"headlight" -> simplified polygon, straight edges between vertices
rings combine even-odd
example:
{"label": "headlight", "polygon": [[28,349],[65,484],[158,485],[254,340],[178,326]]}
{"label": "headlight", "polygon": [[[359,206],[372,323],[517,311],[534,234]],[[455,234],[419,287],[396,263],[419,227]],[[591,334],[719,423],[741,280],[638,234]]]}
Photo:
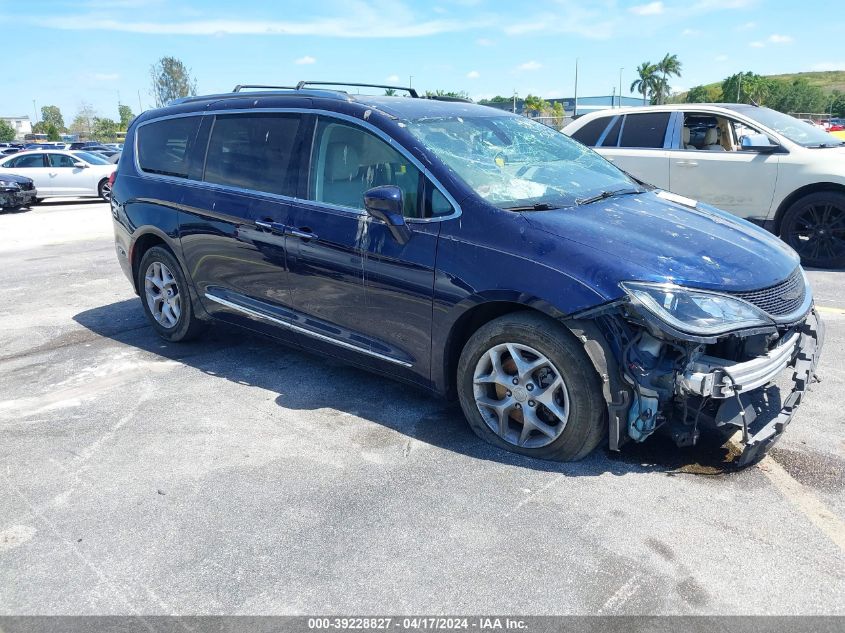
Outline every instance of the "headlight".
{"label": "headlight", "polygon": [[764,312],[747,302],[722,294],[676,286],[671,284],[657,284],[641,282],[622,282],[622,287],[635,302],[675,329],[697,335],[711,336],[737,329],[773,324],[771,320]]}
{"label": "headlight", "polygon": [[14,181],[9,181],[0,179],[0,187],[13,188],[20,188],[20,186],[18,182]]}

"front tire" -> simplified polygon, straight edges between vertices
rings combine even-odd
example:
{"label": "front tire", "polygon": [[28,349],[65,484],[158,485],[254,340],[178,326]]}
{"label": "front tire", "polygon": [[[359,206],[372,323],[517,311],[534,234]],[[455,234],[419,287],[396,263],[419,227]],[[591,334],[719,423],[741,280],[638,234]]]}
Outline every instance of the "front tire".
{"label": "front tire", "polygon": [[563,461],[576,461],[586,456],[599,444],[606,432],[606,409],[599,378],[583,348],[567,329],[552,319],[539,314],[521,312],[503,316],[481,327],[469,340],[462,351],[458,366],[457,384],[460,404],[472,430],[484,440],[500,448],[536,458]]}
{"label": "front tire", "polygon": [[168,250],[160,246],[151,247],[143,256],[138,269],[137,285],[145,314],[153,327],[160,336],[167,341],[176,342],[188,341],[200,335],[204,329],[205,324],[197,318],[194,312],[187,281],[177,260]]}
{"label": "front tire", "polygon": [[804,196],[791,205],[785,213],[781,222],[781,238],[798,253],[804,266],[823,268],[837,268],[845,266],[845,194],[833,191],[823,191]]}

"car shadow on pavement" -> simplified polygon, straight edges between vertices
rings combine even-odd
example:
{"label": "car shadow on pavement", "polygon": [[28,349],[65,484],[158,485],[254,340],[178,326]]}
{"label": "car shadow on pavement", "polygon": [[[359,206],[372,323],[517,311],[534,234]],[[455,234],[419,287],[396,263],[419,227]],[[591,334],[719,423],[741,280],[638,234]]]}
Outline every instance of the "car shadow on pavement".
{"label": "car shadow on pavement", "polygon": [[[736,471],[733,463],[736,453],[714,438],[703,438],[696,447],[679,449],[667,438],[656,435],[643,444],[628,443],[619,454],[601,447],[578,463],[559,463],[524,457],[492,447],[476,437],[469,428],[457,403],[445,402],[407,385],[357,368],[337,360],[285,345],[263,336],[223,324],[216,324],[197,342],[174,344],[161,340],[149,325],[137,299],[130,299],[84,311],[74,316],[74,321],[96,334],[199,370],[211,377],[267,390],[277,394],[276,404],[287,409],[306,411],[329,409],[356,416],[403,434],[409,438],[478,459],[494,461],[519,467],[574,476],[660,472],[670,475],[691,474],[707,476],[725,475]],[[384,434],[372,433],[372,442],[385,443]]]}

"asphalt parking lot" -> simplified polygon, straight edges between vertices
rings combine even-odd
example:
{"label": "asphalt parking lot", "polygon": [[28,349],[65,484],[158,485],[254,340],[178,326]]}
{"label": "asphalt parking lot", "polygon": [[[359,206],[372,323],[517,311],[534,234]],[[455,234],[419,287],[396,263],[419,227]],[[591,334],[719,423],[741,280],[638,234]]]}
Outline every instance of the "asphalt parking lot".
{"label": "asphalt parking lot", "polygon": [[0,582],[0,614],[312,614],[316,613],[725,614],[845,614],[845,312],[845,271],[809,272],[828,332],[817,384],[778,447],[759,465],[737,472],[723,462],[730,448],[710,445],[680,452],[660,441],[627,448],[620,456],[599,450],[578,464],[558,464],[519,458],[484,445],[467,428],[458,409],[387,380],[241,332],[216,326],[202,342],[167,345],[155,336],[115,259],[108,206],[98,201],[46,203],[35,210],[0,215]]}

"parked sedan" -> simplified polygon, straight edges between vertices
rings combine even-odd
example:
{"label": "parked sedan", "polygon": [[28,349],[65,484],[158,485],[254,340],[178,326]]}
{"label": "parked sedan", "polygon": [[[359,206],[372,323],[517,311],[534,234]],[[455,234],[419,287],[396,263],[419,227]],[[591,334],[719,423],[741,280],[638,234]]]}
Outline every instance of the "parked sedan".
{"label": "parked sedan", "polygon": [[33,180],[26,177],[10,174],[0,174],[0,212],[10,210],[15,210],[22,207],[31,205],[36,201],[37,191],[34,186]]}
{"label": "parked sedan", "polygon": [[0,177],[4,173],[10,173],[28,177],[34,179],[39,198],[66,196],[82,197],[95,196],[109,200],[111,192],[109,177],[115,170],[115,166],[101,155],[80,151],[25,151],[0,160]]}

